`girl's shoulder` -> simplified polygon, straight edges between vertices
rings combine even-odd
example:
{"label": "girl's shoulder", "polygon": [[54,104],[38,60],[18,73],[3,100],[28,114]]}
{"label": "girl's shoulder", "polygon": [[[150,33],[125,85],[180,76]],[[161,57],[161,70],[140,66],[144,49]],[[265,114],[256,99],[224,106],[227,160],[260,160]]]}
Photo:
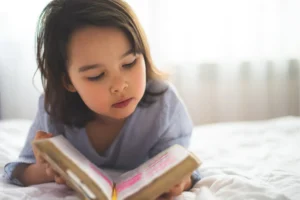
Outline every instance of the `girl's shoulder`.
{"label": "girl's shoulder", "polygon": [[161,106],[165,108],[173,108],[178,104],[183,104],[183,102],[176,89],[176,88],[171,82],[167,81],[149,81],[147,84],[147,91],[157,93],[161,93],[161,95],[158,95],[156,98],[155,104],[159,104]]}
{"label": "girl's shoulder", "polygon": [[35,119],[35,124],[38,124],[38,127],[43,131],[45,131],[53,134],[56,135],[64,134],[65,130],[65,126],[61,123],[55,122],[52,120],[51,119],[45,108],[45,95],[43,94],[41,94],[38,100],[38,104],[37,113]]}
{"label": "girl's shoulder", "polygon": [[[188,133],[192,127],[192,123],[189,116],[186,108],[183,102],[179,96],[175,87],[169,82],[160,81],[158,82],[152,82],[147,84],[147,88],[152,92],[157,92],[162,90],[166,91],[157,97],[156,102],[146,107],[138,107],[135,112],[131,118],[130,122],[132,129],[128,129],[132,134],[137,133],[135,134],[140,135],[141,131],[145,131],[144,135],[149,141],[154,140],[156,141],[159,138],[168,130],[172,131],[170,138],[177,134],[178,130],[182,134],[181,130],[186,129]],[[177,129],[174,132],[173,129]]]}
{"label": "girl's shoulder", "polygon": [[160,93],[161,91],[161,94],[155,97],[155,101],[150,106],[142,107],[138,108],[135,113],[136,117],[140,120],[145,120],[144,117],[148,120],[162,121],[169,120],[173,117],[175,113],[185,112],[185,106],[182,100],[178,94],[176,89],[172,83],[165,81],[152,81],[147,83],[147,91],[156,93]]}

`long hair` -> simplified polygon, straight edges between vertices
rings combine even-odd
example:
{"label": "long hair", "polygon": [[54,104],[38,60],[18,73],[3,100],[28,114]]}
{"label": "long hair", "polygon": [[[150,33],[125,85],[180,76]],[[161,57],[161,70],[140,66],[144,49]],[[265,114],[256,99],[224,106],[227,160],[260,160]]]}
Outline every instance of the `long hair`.
{"label": "long hair", "polygon": [[[45,94],[45,101],[44,103],[45,109],[49,115],[51,120],[68,125],[79,127],[83,127],[88,122],[94,119],[95,113],[88,108],[80,97],[78,93],[73,93],[66,90],[63,83],[63,77],[67,75],[67,46],[73,33],[77,30],[87,26],[110,27],[114,27],[123,31],[130,42],[135,53],[140,53],[144,56],[146,68],[146,78],[147,82],[151,80],[162,80],[165,76],[154,66],[145,34],[137,18],[130,6],[125,2],[121,0],[53,0],[45,7],[40,16],[37,28],[36,40],[37,58],[38,69],[40,70]],[[147,88],[138,106],[145,106],[150,105],[154,102],[153,97],[160,96],[166,90],[160,91],[148,91]]]}

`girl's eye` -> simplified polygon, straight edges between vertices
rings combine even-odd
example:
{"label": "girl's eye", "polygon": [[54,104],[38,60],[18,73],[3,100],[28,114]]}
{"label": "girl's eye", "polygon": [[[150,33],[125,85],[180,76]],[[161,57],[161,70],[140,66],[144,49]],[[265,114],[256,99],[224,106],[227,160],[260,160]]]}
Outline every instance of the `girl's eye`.
{"label": "girl's eye", "polygon": [[124,68],[129,68],[133,67],[136,63],[137,59],[136,59],[131,63],[123,65]]}
{"label": "girl's eye", "polygon": [[101,73],[100,75],[93,77],[88,77],[88,80],[92,81],[96,81],[100,79],[104,76],[104,73]]}

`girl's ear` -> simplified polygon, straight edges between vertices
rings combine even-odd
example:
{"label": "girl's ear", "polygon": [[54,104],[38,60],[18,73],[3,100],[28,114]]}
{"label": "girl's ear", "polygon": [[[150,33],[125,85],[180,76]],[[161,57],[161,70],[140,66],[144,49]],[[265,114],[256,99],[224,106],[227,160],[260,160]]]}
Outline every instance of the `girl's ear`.
{"label": "girl's ear", "polygon": [[72,92],[77,92],[76,88],[74,87],[69,78],[68,75],[64,74],[62,77],[63,86],[64,86],[67,91]]}

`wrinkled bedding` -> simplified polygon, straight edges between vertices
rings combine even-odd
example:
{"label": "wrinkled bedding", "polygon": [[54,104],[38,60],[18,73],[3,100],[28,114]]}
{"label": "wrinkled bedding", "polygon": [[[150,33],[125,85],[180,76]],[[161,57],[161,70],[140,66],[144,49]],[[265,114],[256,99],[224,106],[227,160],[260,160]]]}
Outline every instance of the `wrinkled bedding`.
{"label": "wrinkled bedding", "polygon": [[[219,199],[230,200],[254,199],[259,200],[300,200],[300,117],[284,117],[275,119],[262,121],[250,122],[221,123],[195,127],[190,148],[202,160],[203,164],[199,169],[203,178],[195,186],[192,190],[176,198],[178,200],[215,200]],[[27,200],[31,199],[60,200],[73,200],[78,199],[74,192],[61,185],[50,183],[27,187],[20,187],[9,184],[0,178],[0,199],[19,199]],[[11,120],[7,121],[0,121],[0,174],[3,173],[4,164],[16,158],[25,140],[26,134],[31,122],[27,120]]]}

